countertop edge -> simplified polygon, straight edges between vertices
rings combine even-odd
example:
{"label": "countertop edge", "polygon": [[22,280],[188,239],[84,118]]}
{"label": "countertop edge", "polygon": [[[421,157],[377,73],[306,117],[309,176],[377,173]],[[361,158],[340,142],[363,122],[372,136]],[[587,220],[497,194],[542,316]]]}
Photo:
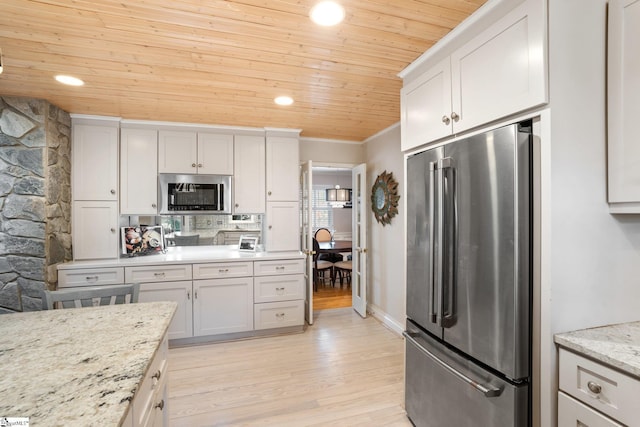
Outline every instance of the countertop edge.
{"label": "countertop edge", "polygon": [[640,380],[640,322],[630,322],[555,334],[554,341],[557,345],[584,356],[595,360],[635,378]]}

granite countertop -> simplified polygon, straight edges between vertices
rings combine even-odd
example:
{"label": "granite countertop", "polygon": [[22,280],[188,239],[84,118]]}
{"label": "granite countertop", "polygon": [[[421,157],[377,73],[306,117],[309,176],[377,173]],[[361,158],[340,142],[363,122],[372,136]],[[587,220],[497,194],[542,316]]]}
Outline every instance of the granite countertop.
{"label": "granite countertop", "polygon": [[554,338],[555,342],[561,346],[599,361],[640,379],[640,321],[636,322],[626,323],[556,334]]}
{"label": "granite countertop", "polygon": [[0,316],[0,417],[29,417],[31,426],[118,426],[123,421],[137,388],[143,379],[167,329],[177,307],[176,302],[155,302],[8,314]]}
{"label": "granite countertop", "polygon": [[85,268],[118,267],[169,264],[216,262],[254,261],[305,258],[304,254],[300,251],[278,252],[249,252],[239,251],[236,244],[228,246],[204,246],[196,247],[184,246],[168,248],[165,254],[160,253],[151,255],[97,260],[75,261],[58,264],[57,270]]}

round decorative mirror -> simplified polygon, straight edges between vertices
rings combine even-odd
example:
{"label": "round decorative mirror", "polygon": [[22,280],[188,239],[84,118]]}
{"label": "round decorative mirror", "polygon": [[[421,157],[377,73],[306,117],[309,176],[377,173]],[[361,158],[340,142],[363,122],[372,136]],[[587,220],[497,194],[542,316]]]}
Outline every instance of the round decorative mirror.
{"label": "round decorative mirror", "polygon": [[383,225],[390,224],[391,220],[398,212],[397,207],[400,196],[398,194],[398,183],[393,177],[393,173],[387,173],[386,170],[376,178],[372,188],[371,197],[372,209],[377,221]]}

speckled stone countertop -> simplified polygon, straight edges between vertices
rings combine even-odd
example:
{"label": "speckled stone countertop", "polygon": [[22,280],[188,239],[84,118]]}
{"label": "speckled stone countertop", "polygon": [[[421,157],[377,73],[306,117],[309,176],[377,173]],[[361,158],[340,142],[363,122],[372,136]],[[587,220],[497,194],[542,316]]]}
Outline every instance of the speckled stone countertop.
{"label": "speckled stone countertop", "polygon": [[619,324],[558,334],[554,338],[555,342],[559,345],[589,357],[634,376],[640,379],[640,322]]}
{"label": "speckled stone countertop", "polygon": [[30,417],[30,426],[118,426],[123,421],[132,400],[166,332],[177,306],[176,302],[155,302],[10,314],[0,315],[0,417]]}

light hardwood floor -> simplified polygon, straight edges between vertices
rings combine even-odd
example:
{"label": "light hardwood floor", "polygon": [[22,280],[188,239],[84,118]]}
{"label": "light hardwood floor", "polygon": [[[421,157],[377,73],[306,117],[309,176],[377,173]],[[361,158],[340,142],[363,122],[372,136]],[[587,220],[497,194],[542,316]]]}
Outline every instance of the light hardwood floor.
{"label": "light hardwood floor", "polygon": [[362,319],[350,308],[316,311],[316,322],[303,333],[173,349],[169,350],[169,413],[171,426],[379,426],[411,426],[403,408],[404,345],[402,338],[389,330],[372,317]]}

